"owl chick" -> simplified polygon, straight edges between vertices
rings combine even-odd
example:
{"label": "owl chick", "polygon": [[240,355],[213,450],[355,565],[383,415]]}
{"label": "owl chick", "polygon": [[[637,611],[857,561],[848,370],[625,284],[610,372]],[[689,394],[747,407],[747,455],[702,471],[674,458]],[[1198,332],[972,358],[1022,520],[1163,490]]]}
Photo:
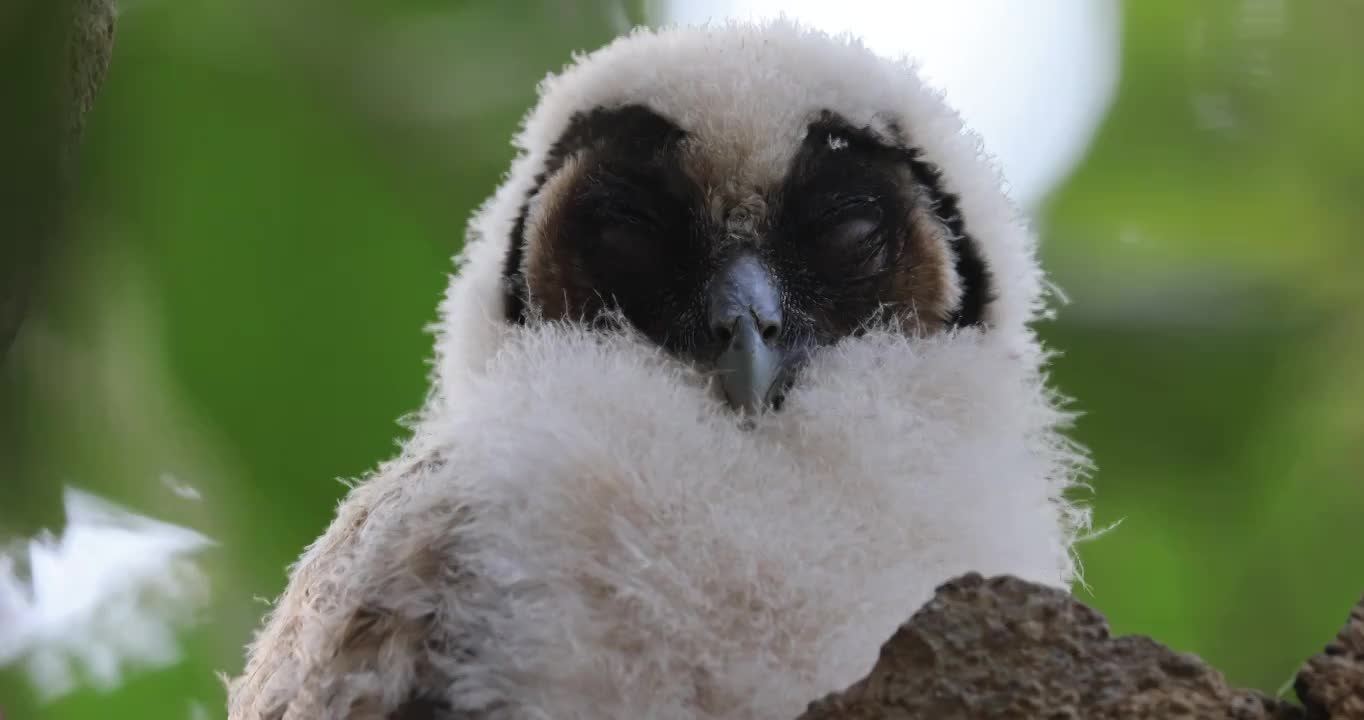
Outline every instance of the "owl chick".
{"label": "owl chick", "polygon": [[352,489],[329,529],[303,554],[228,693],[231,718],[789,718],[821,696],[862,678],[883,642],[943,580],[970,570],[1065,586],[1075,576],[1070,547],[1088,515],[1063,497],[1085,467],[1084,456],[1061,433],[1068,420],[1044,382],[1045,355],[1029,325],[1045,307],[1032,237],[972,134],[907,65],[880,58],[850,39],[834,38],[784,22],[635,31],[546,80],[516,142],[520,152],[502,186],[475,216],[440,314],[434,388],[402,453]]}

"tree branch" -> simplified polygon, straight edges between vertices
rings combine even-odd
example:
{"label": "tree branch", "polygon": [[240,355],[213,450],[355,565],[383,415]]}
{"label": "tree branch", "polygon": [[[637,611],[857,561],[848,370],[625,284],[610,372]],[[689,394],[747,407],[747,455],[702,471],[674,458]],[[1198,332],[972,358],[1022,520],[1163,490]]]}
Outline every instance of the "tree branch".
{"label": "tree branch", "polygon": [[1142,636],[1112,637],[1104,617],[1063,591],[1008,577],[985,578],[973,573],[946,583],[883,647],[877,664],[866,678],[844,691],[814,703],[798,720],[949,720],[955,718],[1073,718],[1126,720],[1184,718],[1235,718],[1239,720],[1364,720],[1364,599],[1355,609],[1345,629],[1326,651],[1308,662],[1298,676],[1296,689],[1305,706],[1229,686],[1222,675],[1194,655],[1176,652]]}

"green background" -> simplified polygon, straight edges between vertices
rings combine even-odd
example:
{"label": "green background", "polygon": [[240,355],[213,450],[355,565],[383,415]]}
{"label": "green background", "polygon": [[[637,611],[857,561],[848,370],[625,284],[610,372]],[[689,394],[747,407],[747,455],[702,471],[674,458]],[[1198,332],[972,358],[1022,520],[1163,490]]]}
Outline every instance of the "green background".
{"label": "green background", "polygon": [[[433,315],[468,214],[493,188],[513,155],[508,141],[543,74],[644,16],[638,8],[563,2],[143,0],[125,4],[110,76],[89,126],[73,230],[46,265],[42,294],[0,375],[0,540],[61,526],[61,486],[70,482],[150,514],[199,529],[220,543],[203,557],[214,579],[213,603],[187,639],[186,662],[167,670],[133,673],[117,691],[84,690],[42,707],[18,672],[0,673],[0,706],[9,718],[188,718],[195,701],[219,717],[223,694],[214,672],[240,670],[242,648],[265,606],[284,584],[284,568],[327,523],[343,486],[394,452],[402,432],[394,421],[424,399]],[[1274,24],[1248,23],[1246,1],[1135,0],[1124,5],[1120,90],[1085,160],[1038,214],[1046,263],[1072,302],[1041,330],[1058,351],[1054,380],[1084,414],[1074,435],[1094,451],[1096,521],[1120,526],[1081,547],[1089,584],[1080,596],[1108,615],[1117,633],[1140,632],[1206,657],[1238,683],[1276,692],[1335,632],[1364,588],[1364,144],[1363,3],[1353,0],[1282,2]],[[159,479],[168,472],[200,490],[202,503],[175,497]]]}

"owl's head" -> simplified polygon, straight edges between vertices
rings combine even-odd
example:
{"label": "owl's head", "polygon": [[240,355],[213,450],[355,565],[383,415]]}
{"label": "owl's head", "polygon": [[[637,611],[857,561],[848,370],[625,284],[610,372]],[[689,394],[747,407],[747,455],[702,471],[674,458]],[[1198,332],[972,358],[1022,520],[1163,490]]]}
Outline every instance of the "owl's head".
{"label": "owl's head", "polygon": [[591,323],[608,311],[678,358],[717,375],[719,390],[732,406],[749,411],[777,402],[809,353],[876,324],[895,323],[917,337],[975,327],[1021,349],[1035,344],[1026,323],[1041,309],[1041,282],[1031,235],[1002,190],[1002,181],[956,114],[904,63],[881,58],[850,39],[836,38],[783,22],[638,31],[578,60],[546,83],[516,142],[521,152],[504,184],[471,223],[469,243],[444,308],[442,371],[487,358],[506,327],[549,320]]}

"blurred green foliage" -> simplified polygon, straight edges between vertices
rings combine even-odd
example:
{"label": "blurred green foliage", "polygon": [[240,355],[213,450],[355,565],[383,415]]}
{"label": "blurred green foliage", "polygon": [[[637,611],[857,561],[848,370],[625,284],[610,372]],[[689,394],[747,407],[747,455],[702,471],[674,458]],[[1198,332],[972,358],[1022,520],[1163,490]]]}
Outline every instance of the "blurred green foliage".
{"label": "blurred green foliage", "polygon": [[[89,127],[75,228],[48,264],[41,295],[0,379],[0,526],[7,537],[60,525],[60,486],[68,482],[209,534],[221,543],[208,559],[215,581],[215,604],[188,640],[188,661],[170,670],[136,674],[114,692],[85,691],[42,707],[17,673],[0,675],[0,705],[10,718],[189,717],[195,701],[219,717],[223,692],[213,673],[238,671],[242,648],[293,559],[326,526],[343,485],[395,451],[396,419],[419,405],[425,391],[430,323],[468,214],[492,190],[513,154],[508,140],[543,74],[642,18],[636,6],[550,2],[422,2],[139,0],[125,3],[112,70]],[[1335,631],[1364,586],[1364,288],[1358,283],[1364,254],[1364,145],[1357,127],[1364,103],[1363,3],[1142,0],[1125,5],[1121,90],[1086,159],[1038,216],[1047,264],[1072,301],[1042,332],[1059,351],[1054,379],[1084,413],[1075,433],[1097,458],[1094,501],[1099,524],[1123,523],[1082,547],[1091,601],[1122,632],[1142,632],[1206,657],[1240,683],[1274,691]],[[159,480],[167,472],[200,489],[201,504],[177,498]]]}

